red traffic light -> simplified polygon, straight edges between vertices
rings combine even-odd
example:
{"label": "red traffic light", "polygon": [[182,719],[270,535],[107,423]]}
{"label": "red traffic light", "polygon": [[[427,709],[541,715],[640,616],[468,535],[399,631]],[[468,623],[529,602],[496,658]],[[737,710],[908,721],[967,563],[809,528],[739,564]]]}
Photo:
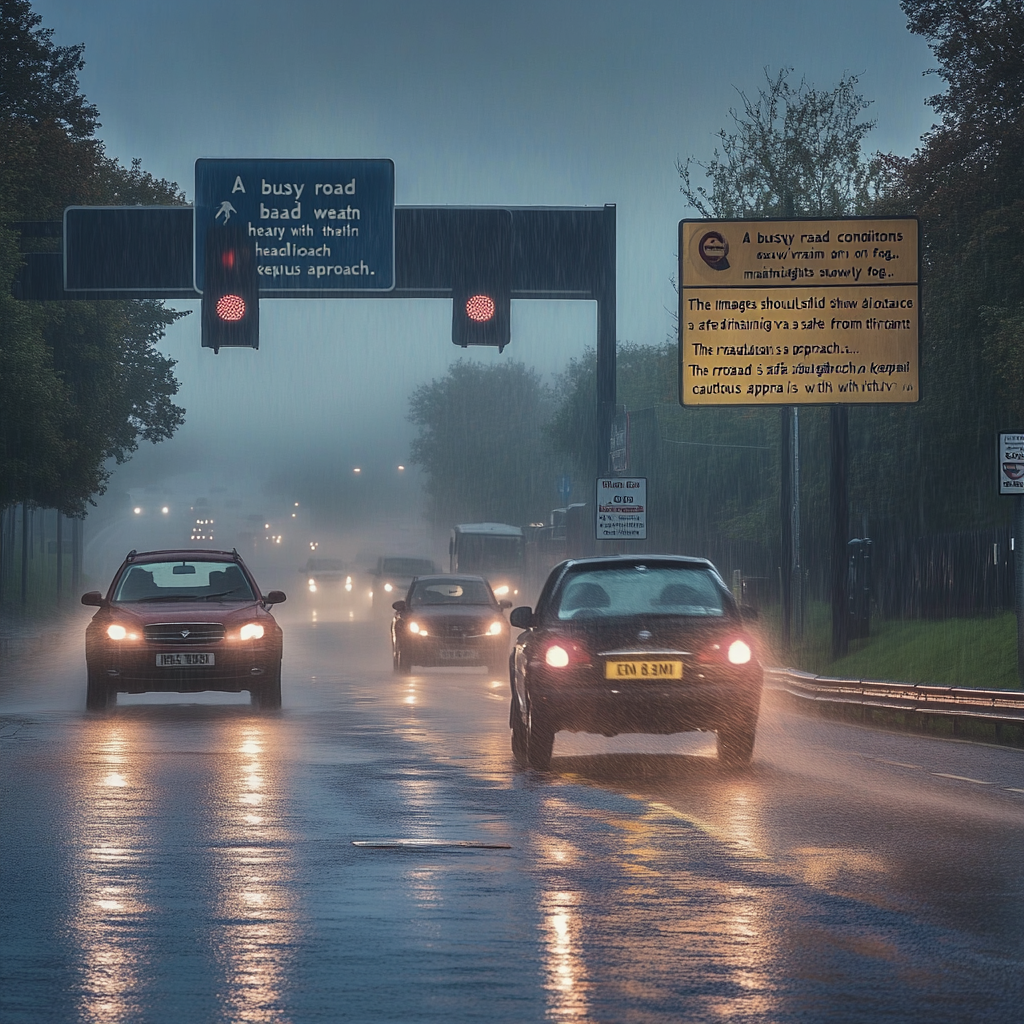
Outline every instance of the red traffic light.
{"label": "red traffic light", "polygon": [[216,304],[216,313],[220,320],[227,322],[239,322],[246,314],[246,303],[241,296],[234,294],[227,294],[218,298]]}
{"label": "red traffic light", "polygon": [[221,256],[221,263],[224,268],[228,270],[233,270],[236,262],[236,255],[234,249],[229,248],[222,251]]}
{"label": "red traffic light", "polygon": [[496,310],[496,305],[492,298],[484,294],[475,294],[468,298],[465,305],[466,315],[473,321],[479,323],[486,323],[494,317]]}

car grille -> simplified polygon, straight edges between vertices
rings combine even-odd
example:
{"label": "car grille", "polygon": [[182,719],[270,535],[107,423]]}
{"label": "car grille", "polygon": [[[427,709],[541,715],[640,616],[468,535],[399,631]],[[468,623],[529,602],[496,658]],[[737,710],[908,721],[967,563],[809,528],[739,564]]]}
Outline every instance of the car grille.
{"label": "car grille", "polygon": [[435,636],[446,639],[460,639],[483,634],[487,627],[477,622],[457,621],[459,622],[440,622],[435,628]]}
{"label": "car grille", "polygon": [[225,629],[222,623],[204,622],[206,623],[175,623],[153,624],[144,627],[144,636],[147,641],[164,644],[187,645],[205,645],[223,640],[225,635]]}

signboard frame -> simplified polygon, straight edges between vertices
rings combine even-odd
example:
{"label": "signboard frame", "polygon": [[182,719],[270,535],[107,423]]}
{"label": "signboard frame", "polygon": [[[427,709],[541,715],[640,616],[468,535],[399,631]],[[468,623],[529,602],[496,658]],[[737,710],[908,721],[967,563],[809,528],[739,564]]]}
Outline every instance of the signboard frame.
{"label": "signboard frame", "polygon": [[[396,285],[395,202],[395,164],[390,158],[310,159],[243,158],[198,158],[195,162],[195,255],[194,282],[196,291],[202,293],[203,271],[201,260],[207,228],[223,213],[227,223],[234,214],[245,221],[257,247],[261,298],[390,293]],[[310,208],[312,216],[303,215],[303,203],[312,202],[321,204]],[[371,234],[359,234],[368,227],[363,213],[369,211]],[[335,257],[334,249],[341,249],[346,256]],[[268,264],[267,259],[288,261]],[[243,209],[234,209],[233,200]]]}
{"label": "signboard frame", "polygon": [[1024,497],[1024,431],[1000,432],[998,436],[997,465],[998,493],[1002,496]]}
{"label": "signboard frame", "polygon": [[[678,382],[680,404],[686,407],[771,407],[797,405],[911,404],[920,401],[921,297],[920,218],[859,216],[832,218],[788,217],[762,218],[684,219],[679,222]],[[883,302],[885,306],[899,303],[895,317],[853,315]],[[893,339],[900,355],[875,361],[875,349]],[[740,312],[721,316],[722,301],[710,302],[711,295],[735,305]],[[800,243],[824,248],[793,250],[797,236],[824,241]],[[707,378],[706,391],[694,398],[694,381],[699,374]],[[880,331],[912,331],[910,337],[881,338]],[[698,339],[694,304],[708,332]],[[740,225],[746,225],[741,244],[753,243],[750,249],[739,247],[735,236]],[[912,226],[912,240],[905,239],[897,225]],[[821,314],[830,303],[828,330]],[[840,330],[849,332],[841,345],[836,339]],[[851,308],[847,317],[836,317],[841,308]],[[759,316],[766,302],[771,318]],[[859,242],[839,242],[844,233]],[[887,241],[890,234],[900,234],[899,240]],[[795,252],[803,259],[786,260]],[[881,236],[875,243],[861,239]],[[691,249],[699,244],[699,259]],[[793,225],[792,234],[781,226]]]}
{"label": "signboard frame", "polygon": [[[595,540],[647,540],[647,477],[618,477],[604,476],[597,478],[595,490]],[[629,501],[613,500],[628,497]]]}

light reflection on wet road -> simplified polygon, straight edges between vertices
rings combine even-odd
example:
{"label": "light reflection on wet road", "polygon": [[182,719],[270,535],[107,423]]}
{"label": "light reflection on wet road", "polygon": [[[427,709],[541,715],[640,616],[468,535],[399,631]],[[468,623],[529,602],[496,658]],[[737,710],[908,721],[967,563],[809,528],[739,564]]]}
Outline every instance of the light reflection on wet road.
{"label": "light reflection on wet road", "polygon": [[[380,625],[319,622],[287,627],[284,712],[260,717],[237,697],[127,697],[107,716],[85,716],[80,639],[0,672],[0,944],[0,1018],[5,1022],[120,1022],[535,1021],[1003,1021],[1016,1018],[1024,988],[1024,752],[895,735],[801,718],[769,700],[751,771],[720,771],[708,736],[663,739],[558,737],[552,774],[520,772],[508,753],[507,683],[471,669],[394,677]],[[508,843],[511,849],[356,848],[351,841],[392,837]]]}

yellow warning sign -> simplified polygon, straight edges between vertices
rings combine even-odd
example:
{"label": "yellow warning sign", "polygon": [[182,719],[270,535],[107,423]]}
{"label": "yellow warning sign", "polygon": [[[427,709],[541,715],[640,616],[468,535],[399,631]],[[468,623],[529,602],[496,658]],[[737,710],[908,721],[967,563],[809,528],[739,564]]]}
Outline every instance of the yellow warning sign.
{"label": "yellow warning sign", "polygon": [[853,218],[827,221],[684,221],[680,223],[680,399],[683,405],[766,405],[904,403],[918,401],[919,275],[917,219]]}

